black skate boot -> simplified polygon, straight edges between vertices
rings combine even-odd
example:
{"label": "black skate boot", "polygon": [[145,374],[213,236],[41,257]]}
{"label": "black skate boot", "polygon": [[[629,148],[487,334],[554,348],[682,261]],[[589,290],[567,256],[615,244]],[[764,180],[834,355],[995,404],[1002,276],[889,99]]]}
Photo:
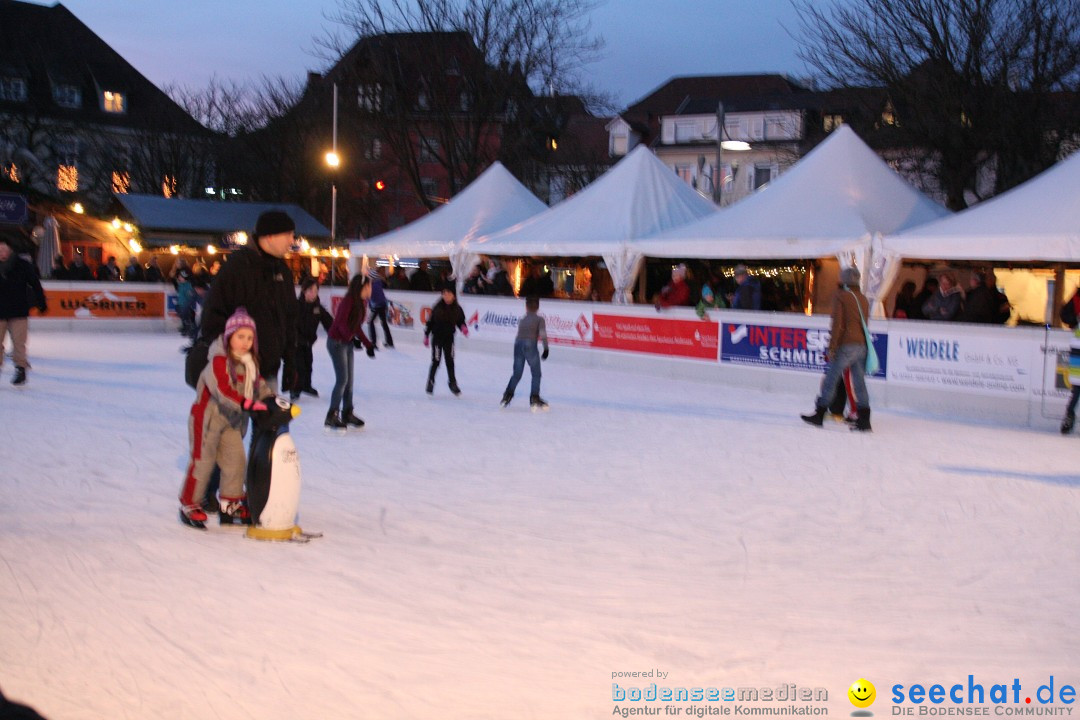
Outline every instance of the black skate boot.
{"label": "black skate boot", "polygon": [[16,367],[16,371],[14,376],[12,380],[12,385],[17,386],[21,386],[25,385],[27,378],[26,373],[26,369],[23,367]]}
{"label": "black skate boot", "polygon": [[342,420],[337,410],[330,410],[327,414],[324,424],[325,428],[331,430],[343,430],[347,428],[346,423],[342,421]]}
{"label": "black skate boot", "polygon": [[456,396],[460,396],[461,390],[456,383],[452,383],[449,385],[449,389],[452,394]]}
{"label": "black skate boot", "polygon": [[429,379],[426,384],[425,392],[429,395],[433,394],[434,384],[433,380]]}
{"label": "black skate boot", "polygon": [[354,427],[357,429],[362,429],[366,423],[354,414],[352,410],[347,410],[342,416],[342,420],[346,427]]}
{"label": "black skate boot", "polygon": [[872,430],[870,422],[870,408],[857,408],[857,417],[855,425],[851,427],[852,431],[870,432]]}
{"label": "black skate boot", "polygon": [[251,524],[250,513],[244,500],[223,500],[221,502],[219,512],[219,522],[221,526],[233,525],[242,526]]}
{"label": "black skate boot", "polygon": [[506,408],[511,402],[513,398],[513,394],[508,392],[503,395],[499,405],[503,408]]}
{"label": "black skate boot", "polygon": [[530,409],[534,412],[549,410],[549,404],[538,395],[532,395],[530,398]]}
{"label": "black skate boot", "polygon": [[801,419],[809,424],[819,427],[823,425],[824,416],[827,408],[816,408],[813,414],[809,415],[800,415]]}
{"label": "black skate boot", "polygon": [[1060,429],[1061,434],[1066,435],[1070,433],[1073,429],[1075,424],[1075,414],[1071,413],[1067,413],[1062,422]]}

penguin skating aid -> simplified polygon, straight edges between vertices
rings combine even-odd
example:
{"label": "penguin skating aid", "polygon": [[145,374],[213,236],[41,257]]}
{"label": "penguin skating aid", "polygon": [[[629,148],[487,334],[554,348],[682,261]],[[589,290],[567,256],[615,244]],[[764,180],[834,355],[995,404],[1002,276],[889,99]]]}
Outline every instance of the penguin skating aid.
{"label": "penguin skating aid", "polygon": [[247,471],[247,490],[252,523],[247,529],[246,536],[256,540],[306,542],[323,534],[304,532],[296,522],[300,494],[301,478],[298,454],[288,429],[288,423],[300,413],[300,407],[279,396],[267,409],[252,414],[254,436]]}

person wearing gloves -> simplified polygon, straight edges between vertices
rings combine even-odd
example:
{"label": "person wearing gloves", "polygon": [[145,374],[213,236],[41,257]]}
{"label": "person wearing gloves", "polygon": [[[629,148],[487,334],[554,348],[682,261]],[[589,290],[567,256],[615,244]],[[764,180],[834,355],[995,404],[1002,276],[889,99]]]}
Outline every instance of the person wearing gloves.
{"label": "person wearing gloves", "polygon": [[[281,211],[267,211],[258,216],[252,242],[233,251],[211,283],[201,318],[200,338],[189,354],[189,365],[199,370],[200,344],[203,348],[223,332],[226,321],[238,307],[245,307],[256,324],[260,341],[260,375],[276,390],[280,388],[289,389],[294,386],[296,374],[294,353],[296,345],[297,305],[292,273],[284,258],[295,241],[295,224],[289,215]],[[278,385],[278,372],[283,368],[283,382]]]}
{"label": "person wearing gloves", "polygon": [[469,332],[463,309],[457,301],[453,282],[445,284],[441,292],[441,298],[434,306],[425,328],[424,345],[431,348],[431,364],[426,385],[426,391],[429,395],[433,393],[436,373],[441,361],[445,357],[449,389],[455,395],[460,395],[461,391],[456,381],[454,355],[454,337],[456,329],[460,329],[464,337],[468,337]]}
{"label": "person wearing gloves", "polygon": [[834,296],[830,330],[831,336],[827,357],[828,367],[821,384],[820,393],[815,402],[815,410],[812,414],[799,416],[806,422],[819,427],[823,426],[823,419],[833,400],[845,369],[850,368],[852,390],[857,408],[857,418],[852,430],[871,431],[869,399],[865,381],[865,366],[867,355],[867,346],[863,326],[865,319],[869,317],[869,302],[859,289],[860,273],[856,267],[842,269],[840,276],[841,285]]}
{"label": "person wearing gloves", "polygon": [[219,515],[220,524],[251,524],[244,489],[246,461],[243,438],[247,423],[246,412],[267,410],[265,402],[274,392],[258,372],[258,348],[255,320],[242,308],[238,308],[227,321],[223,334],[212,343],[209,352],[209,362],[200,375],[196,388],[196,398],[191,408],[188,423],[190,458],[180,493],[180,521],[192,527],[204,530],[207,514],[203,507],[211,474],[216,464],[221,469]]}
{"label": "person wearing gloves", "polygon": [[[526,314],[519,320],[518,331],[514,346],[514,355],[513,374],[504,392],[501,402],[501,407],[507,407],[511,402],[518,383],[522,377],[525,363],[529,364],[531,375],[530,406],[534,410],[548,409],[548,403],[540,397],[541,369],[541,360],[547,360],[549,349],[545,319],[538,314],[540,302],[538,297],[531,296],[526,299]],[[543,344],[543,353],[538,353],[538,342]]]}
{"label": "person wearing gloves", "polygon": [[343,431],[349,427],[362,428],[365,422],[354,414],[353,386],[354,382],[354,348],[365,347],[369,358],[375,358],[375,346],[364,333],[363,328],[367,303],[371,293],[371,285],[367,278],[359,274],[354,276],[350,282],[346,293],[339,305],[328,333],[327,346],[335,372],[335,383],[331,397],[331,403],[324,423],[326,428]]}
{"label": "person wearing gloves", "polygon": [[47,313],[47,305],[36,267],[30,262],[15,254],[7,241],[0,238],[0,367],[3,363],[5,335],[10,335],[13,348],[12,356],[16,370],[11,383],[17,387],[25,385],[27,377],[26,373],[30,366],[26,350],[29,324],[28,318],[31,305],[35,305],[42,314]]}

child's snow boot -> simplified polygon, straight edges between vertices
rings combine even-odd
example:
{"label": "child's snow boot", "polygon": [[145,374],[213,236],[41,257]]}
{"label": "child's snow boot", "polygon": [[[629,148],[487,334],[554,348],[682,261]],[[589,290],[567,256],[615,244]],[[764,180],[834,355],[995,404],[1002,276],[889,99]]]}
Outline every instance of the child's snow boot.
{"label": "child's snow boot", "polygon": [[243,498],[235,499],[222,498],[220,505],[219,516],[219,521],[220,525],[251,525],[250,514],[245,501]]}
{"label": "child's snow boot", "polygon": [[197,529],[206,530],[205,523],[208,516],[199,505],[189,505],[180,507],[179,516],[180,521],[186,525]]}

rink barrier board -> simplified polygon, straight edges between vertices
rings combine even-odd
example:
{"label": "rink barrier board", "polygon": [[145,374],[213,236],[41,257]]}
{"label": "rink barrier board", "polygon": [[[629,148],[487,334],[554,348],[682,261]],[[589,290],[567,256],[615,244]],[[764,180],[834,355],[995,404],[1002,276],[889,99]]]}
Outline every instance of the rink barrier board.
{"label": "rink barrier board", "polygon": [[[822,351],[828,345],[829,316],[713,309],[701,320],[691,308],[666,308],[659,312],[649,305],[617,305],[544,299],[539,310],[546,320],[553,358],[581,366],[642,372],[814,397],[826,365]],[[882,367],[868,382],[872,406],[1044,428],[1057,425],[1069,393],[1064,374],[1070,332],[1036,327],[1014,327],[876,319],[868,323]],[[68,331],[92,328],[104,331],[175,331],[179,328],[173,287],[163,283],[43,282],[50,308],[48,315],[32,319],[34,329]],[[524,299],[466,295],[459,297],[471,333],[458,349],[506,353],[516,337],[518,319],[524,314]],[[421,343],[424,327],[439,293],[388,291],[389,318],[396,340]],[[337,307],[345,288],[322,288],[320,297],[329,310]]]}

